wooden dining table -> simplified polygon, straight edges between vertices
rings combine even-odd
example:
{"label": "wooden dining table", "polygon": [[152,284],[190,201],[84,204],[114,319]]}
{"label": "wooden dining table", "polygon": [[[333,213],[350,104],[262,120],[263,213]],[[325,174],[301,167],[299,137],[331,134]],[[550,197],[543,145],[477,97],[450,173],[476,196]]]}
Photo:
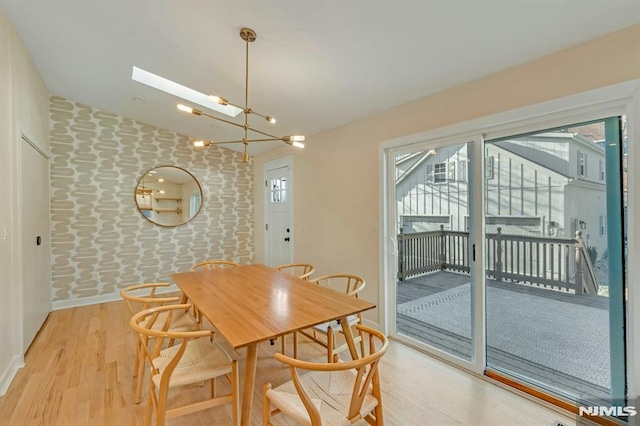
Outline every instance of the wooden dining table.
{"label": "wooden dining table", "polygon": [[250,424],[257,363],[257,344],[339,318],[352,358],[359,356],[346,317],[374,308],[374,304],[304,280],[261,264],[252,264],[229,268],[220,268],[204,271],[170,274],[172,279],[192,302],[234,349],[246,348],[246,361],[243,390],[241,421],[242,426]]}

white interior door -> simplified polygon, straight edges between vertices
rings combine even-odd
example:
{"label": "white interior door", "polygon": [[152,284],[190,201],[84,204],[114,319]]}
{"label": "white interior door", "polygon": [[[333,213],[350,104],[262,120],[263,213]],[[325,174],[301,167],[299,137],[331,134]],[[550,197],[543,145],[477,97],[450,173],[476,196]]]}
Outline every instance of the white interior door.
{"label": "white interior door", "polygon": [[50,311],[50,242],[49,219],[49,168],[48,159],[28,142],[23,140],[22,147],[21,181],[22,203],[22,253],[23,265],[22,269],[23,283],[23,350],[27,349],[45,320]]}
{"label": "white interior door", "polygon": [[292,241],[293,233],[291,221],[291,210],[292,206],[291,197],[291,175],[289,166],[266,170],[265,177],[266,203],[265,215],[266,219],[265,230],[265,264],[273,266],[291,263],[293,259]]}

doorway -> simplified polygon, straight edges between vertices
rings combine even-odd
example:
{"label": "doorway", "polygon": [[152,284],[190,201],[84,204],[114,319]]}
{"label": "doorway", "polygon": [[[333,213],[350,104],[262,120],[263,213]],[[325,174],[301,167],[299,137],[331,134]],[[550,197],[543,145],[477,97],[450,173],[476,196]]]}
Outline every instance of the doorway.
{"label": "doorway", "polygon": [[271,162],[264,165],[265,194],[264,199],[265,211],[264,240],[265,244],[264,251],[265,264],[272,266],[287,264],[293,262],[293,194],[292,169],[293,165],[291,156]]}

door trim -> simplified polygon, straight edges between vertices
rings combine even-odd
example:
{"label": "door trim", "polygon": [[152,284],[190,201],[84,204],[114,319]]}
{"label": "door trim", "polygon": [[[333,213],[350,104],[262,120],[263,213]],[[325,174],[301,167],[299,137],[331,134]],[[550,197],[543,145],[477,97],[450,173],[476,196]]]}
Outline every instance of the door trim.
{"label": "door trim", "polygon": [[48,160],[50,159],[50,155],[43,150],[35,143],[29,139],[26,135],[22,134],[21,139],[26,142],[38,152],[46,159]]}
{"label": "door trim", "polygon": [[[279,159],[264,163],[263,166],[263,181],[267,181],[267,175],[270,171],[286,167],[289,169],[289,178],[287,195],[289,198],[289,221],[291,228],[291,244],[289,244],[290,251],[289,255],[290,259],[294,260],[295,229],[293,217],[294,205],[294,167],[293,156],[288,156]],[[263,187],[263,207],[264,205],[262,230],[263,236],[263,261],[266,263],[269,246],[269,241],[266,228],[268,221],[268,213],[269,193],[268,188]]]}

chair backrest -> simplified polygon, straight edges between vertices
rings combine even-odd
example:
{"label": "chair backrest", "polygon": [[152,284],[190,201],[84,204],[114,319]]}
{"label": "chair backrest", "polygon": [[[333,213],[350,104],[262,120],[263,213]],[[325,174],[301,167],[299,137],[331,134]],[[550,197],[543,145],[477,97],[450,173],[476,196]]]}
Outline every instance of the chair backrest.
{"label": "chair backrest", "polygon": [[331,274],[318,277],[311,280],[317,284],[331,288],[335,290],[342,291],[346,294],[357,298],[359,292],[363,290],[366,284],[363,278],[357,275],[349,274]]}
{"label": "chair backrest", "polygon": [[304,263],[292,263],[274,267],[274,269],[281,271],[287,272],[302,279],[309,280],[309,277],[315,272],[315,268],[312,264]]}
{"label": "chair backrest", "polygon": [[[167,346],[164,341],[175,342],[173,345],[180,345],[180,347],[173,356],[172,360],[163,372],[163,376],[170,377],[177,364],[184,353],[187,344],[189,340],[204,337],[208,337],[213,338],[214,334],[212,330],[180,331],[168,331],[174,318],[180,315],[191,308],[191,304],[177,304],[155,307],[143,310],[133,315],[130,321],[130,326],[139,337],[145,352],[145,357],[153,367],[152,361],[159,356],[161,350]],[[150,350],[148,343],[151,338],[155,339],[155,343]],[[154,326],[157,321],[162,321],[161,326]],[[155,367],[153,373],[157,375],[158,371]],[[160,315],[166,312],[166,315]]]}
{"label": "chair backrest", "polygon": [[166,304],[174,304],[180,301],[180,296],[164,296],[155,294],[159,288],[161,288],[170,286],[170,283],[143,283],[129,286],[121,290],[120,294],[126,303],[131,316],[145,309]]}
{"label": "chair backrest", "polygon": [[378,371],[378,365],[381,358],[387,350],[388,340],[384,334],[371,328],[361,325],[355,325],[368,342],[368,353],[356,360],[343,362],[321,363],[303,361],[288,357],[279,353],[275,353],[275,359],[289,366],[292,379],[300,397],[309,415],[312,425],[321,425],[322,421],[318,410],[306,392],[297,370],[302,370],[328,372],[351,370],[356,370],[354,384],[349,406],[348,419],[352,419],[360,413],[365,397],[371,385],[373,395],[380,401],[380,387]]}
{"label": "chair backrest", "polygon": [[207,260],[209,261],[200,262],[194,265],[190,268],[190,272],[205,270],[210,270],[218,268],[233,267],[239,266],[239,264],[230,261],[222,260]]}

